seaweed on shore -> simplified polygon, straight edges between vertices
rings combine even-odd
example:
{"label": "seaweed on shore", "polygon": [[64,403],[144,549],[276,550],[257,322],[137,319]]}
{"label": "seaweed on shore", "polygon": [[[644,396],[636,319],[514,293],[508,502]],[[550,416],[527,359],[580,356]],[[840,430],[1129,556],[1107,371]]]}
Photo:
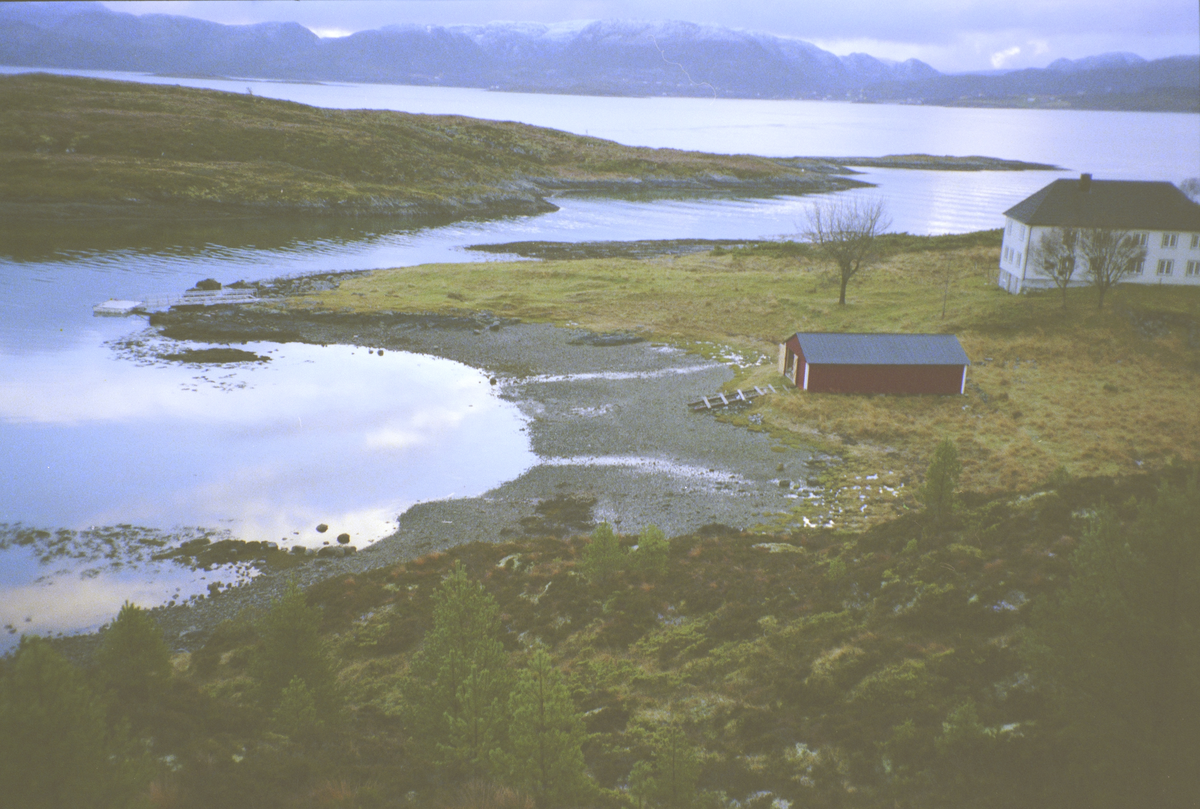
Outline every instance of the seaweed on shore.
{"label": "seaweed on shore", "polygon": [[168,354],[158,354],[160,359],[177,362],[197,364],[221,364],[251,362],[269,362],[271,358],[248,351],[224,347],[222,348],[188,349]]}

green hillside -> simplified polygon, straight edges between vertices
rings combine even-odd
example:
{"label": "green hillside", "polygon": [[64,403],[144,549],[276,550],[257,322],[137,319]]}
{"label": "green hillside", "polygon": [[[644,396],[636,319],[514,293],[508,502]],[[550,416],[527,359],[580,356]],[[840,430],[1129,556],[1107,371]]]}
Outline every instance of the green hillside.
{"label": "green hillside", "polygon": [[487,214],[552,210],[543,197],[556,190],[694,192],[724,191],[800,193],[853,186],[844,169],[828,161],[715,155],[666,149],[629,148],[607,141],[521,124],[371,110],[329,110],[258,97],[187,88],[29,74],[0,78],[0,200],[13,213],[30,204],[87,203],[164,214],[183,208],[268,212],[387,213],[415,216]]}

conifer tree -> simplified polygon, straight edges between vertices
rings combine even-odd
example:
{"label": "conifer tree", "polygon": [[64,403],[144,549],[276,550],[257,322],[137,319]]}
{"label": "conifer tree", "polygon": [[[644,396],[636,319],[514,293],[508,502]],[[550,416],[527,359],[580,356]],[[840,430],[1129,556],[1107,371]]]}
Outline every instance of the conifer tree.
{"label": "conifer tree", "polygon": [[540,807],[555,807],[575,805],[588,794],[592,785],[588,779],[582,749],[586,736],[582,718],[575,705],[564,678],[544,649],[538,649],[520,675],[509,702],[509,742],[505,750],[495,758],[496,767],[508,784],[535,796]]}
{"label": "conifer tree", "polygon": [[673,721],[656,731],[652,736],[650,761],[639,762],[632,771],[629,780],[631,792],[640,799],[647,800],[665,809],[684,809],[693,805],[700,771],[700,760],[697,752],[678,723]]}
{"label": "conifer tree", "polygon": [[1068,587],[1036,609],[1024,651],[1041,689],[1051,697],[1057,714],[1057,737],[1075,768],[1063,782],[1070,792],[1053,800],[1087,806],[1190,806],[1200,791],[1200,635],[1200,491],[1195,476],[1182,488],[1161,488],[1155,501],[1140,504],[1137,520],[1124,526],[1111,509],[1101,509],[1071,558],[1072,574]]}
{"label": "conifer tree", "polygon": [[331,718],[338,706],[337,685],[334,670],[319,635],[320,613],[308,605],[304,594],[293,580],[288,585],[282,597],[274,602],[259,626],[261,643],[251,662],[251,672],[257,682],[263,707],[271,713],[278,706],[283,692],[296,677],[300,678],[311,693],[319,715]]}
{"label": "conifer tree", "polygon": [[148,612],[126,600],[113,623],[104,632],[101,647],[96,655],[97,676],[102,685],[116,694],[119,701],[124,704],[149,702],[160,696],[170,676],[170,655],[160,627]]}
{"label": "conifer tree", "polygon": [[427,632],[422,646],[413,660],[407,689],[410,734],[427,760],[440,766],[447,778],[482,777],[490,771],[492,758],[503,742],[505,714],[512,682],[507,671],[507,660],[500,638],[499,608],[480,583],[471,579],[460,561],[434,594],[433,627]]}
{"label": "conifer tree", "polygon": [[666,573],[669,554],[669,543],[663,531],[654,525],[648,525],[639,534],[637,549],[632,556],[632,561],[638,571],[648,578],[657,578]]}
{"label": "conifer tree", "polygon": [[272,716],[272,726],[279,732],[297,742],[309,742],[318,736],[325,726],[318,713],[316,703],[311,690],[300,676],[294,676],[288,686],[282,691],[278,705]]}
{"label": "conifer tree", "polygon": [[961,465],[954,442],[948,438],[943,438],[936,447],[926,474],[926,478],[921,490],[921,498],[930,512],[936,520],[941,520],[949,514],[954,505],[956,488],[961,471]]}
{"label": "conifer tree", "polygon": [[89,809],[122,805],[149,780],[150,772],[143,757],[133,753],[122,730],[111,731],[106,723],[104,705],[83,679],[83,674],[52,649],[47,640],[24,636],[15,657],[8,662],[0,682],[0,804],[25,809]]}
{"label": "conifer tree", "polygon": [[589,542],[585,549],[581,565],[581,572],[593,584],[603,585],[620,571],[625,561],[625,555],[611,526],[607,522],[603,522],[594,529]]}

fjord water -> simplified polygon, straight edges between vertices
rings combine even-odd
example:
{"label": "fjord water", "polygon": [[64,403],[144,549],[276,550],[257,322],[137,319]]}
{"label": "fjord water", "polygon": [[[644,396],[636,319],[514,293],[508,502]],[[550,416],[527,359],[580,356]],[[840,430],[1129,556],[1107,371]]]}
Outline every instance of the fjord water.
{"label": "fjord water", "polygon": [[[102,300],[181,291],[203,278],[258,280],[287,275],[490,258],[463,248],[475,243],[699,238],[783,238],[801,228],[808,198],[635,201],[560,197],[558,213],[412,229],[378,219],[253,221],[144,226],[109,222],[0,223],[0,442],[4,457],[0,523],[52,531],[127,524],[170,532],[180,527],[227,530],[243,539],[318,541],[312,527],[322,521],[353,534],[358,545],[387,535],[398,513],[419,500],[478,494],[544,461],[531,453],[517,407],[495,395],[481,371],[440,359],[343,347],[248,346],[270,362],[204,369],[157,360],[154,338],[138,349],[120,346],[147,326],[143,320],[94,318],[90,306]],[[457,89],[180,79],[90,72],[86,75],[206,87],[288,99],[318,106],[405,110],[523,121],[639,145],[772,155],[976,154],[1057,164],[1061,172],[947,172],[871,170],[861,176],[879,187],[847,193],[884,196],[897,231],[945,234],[1000,227],[1002,211],[1054,178],[1090,171],[1100,178],[1181,180],[1200,173],[1200,115],[951,109],[816,102],[548,97]],[[0,537],[0,624],[21,631],[65,631],[91,627],[111,616],[125,597],[148,606],[204,591],[199,575],[127,559],[38,557],[33,548],[12,543],[12,531]]]}

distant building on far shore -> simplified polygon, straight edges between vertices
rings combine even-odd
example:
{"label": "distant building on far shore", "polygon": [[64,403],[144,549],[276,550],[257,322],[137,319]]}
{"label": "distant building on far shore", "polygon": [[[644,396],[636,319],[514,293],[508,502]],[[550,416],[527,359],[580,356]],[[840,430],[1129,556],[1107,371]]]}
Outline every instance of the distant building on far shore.
{"label": "distant building on far shore", "polygon": [[[1095,181],[1090,174],[1082,174],[1078,180],[1058,179],[1004,212],[1006,217],[997,284],[1014,295],[1028,289],[1054,288],[1054,283],[1043,269],[1039,248],[1042,235],[1066,228],[1118,230],[1139,241],[1147,256],[1124,277],[1124,282],[1150,284],[1200,285],[1200,206],[1189,199],[1179,188],[1168,182],[1129,181]],[[1080,255],[1071,286],[1087,284],[1086,260]]]}

